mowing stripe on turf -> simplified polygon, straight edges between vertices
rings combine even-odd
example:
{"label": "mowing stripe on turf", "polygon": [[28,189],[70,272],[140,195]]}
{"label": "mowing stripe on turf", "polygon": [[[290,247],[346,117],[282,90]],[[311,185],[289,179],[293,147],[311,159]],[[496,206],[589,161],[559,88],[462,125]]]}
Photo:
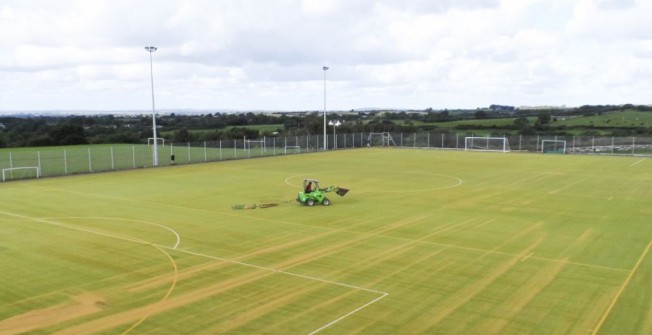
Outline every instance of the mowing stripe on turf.
{"label": "mowing stripe on turf", "polygon": [[[175,279],[163,298],[159,303],[163,303],[170,295],[176,284],[178,271],[176,264],[171,256],[162,249],[167,249],[202,257],[217,260],[270,272],[282,274],[310,280],[368,292],[380,295],[379,296],[352,310],[342,315],[311,332],[308,334],[316,334],[321,331],[328,328],[350,316],[379,301],[389,295],[390,293],[324,279],[273,268],[266,267],[234,260],[199,253],[181,249],[177,249],[177,243],[172,247],[158,245],[142,240],[137,239],[127,236],[110,233],[58,222],[23,215],[0,210],[0,214],[52,225],[64,228],[71,229],[107,237],[119,239],[140,244],[144,244],[152,246],[163,252],[173,262]],[[124,312],[133,315],[138,316],[138,321],[121,334],[126,334],[150,317],[153,312],[141,308],[137,314],[132,311]],[[73,328],[73,332],[90,325],[94,326],[93,321]],[[68,334],[64,330],[61,334]],[[98,322],[104,321],[101,318]]]}
{"label": "mowing stripe on turf", "polygon": [[652,241],[651,239],[647,246],[639,258],[637,262],[624,282],[621,286],[610,304],[600,320],[596,326],[591,333],[593,335],[597,334],[605,321],[621,295],[640,266],[640,265],[652,246]]}

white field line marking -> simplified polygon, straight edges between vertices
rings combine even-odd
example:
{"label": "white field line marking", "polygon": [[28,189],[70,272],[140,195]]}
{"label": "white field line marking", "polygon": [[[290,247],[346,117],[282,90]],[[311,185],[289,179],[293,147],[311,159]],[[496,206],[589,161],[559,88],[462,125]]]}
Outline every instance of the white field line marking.
{"label": "white field line marking", "polygon": [[[172,256],[161,247],[153,244],[149,244],[157,249],[167,256],[169,260],[173,266],[174,270],[174,278],[172,283],[168,290],[164,296],[158,303],[161,304],[166,301],[173,291],[177,283],[178,279],[178,267],[176,262]],[[130,332],[141,324],[145,321],[151,316],[153,315],[154,311],[151,312],[151,313],[144,316],[130,327],[124,331],[121,335],[124,335]]]}
{"label": "white field line marking", "polygon": [[175,249],[180,252],[202,257],[213,259],[243,266],[272,272],[287,275],[320,282],[335,285],[368,292],[387,296],[389,293],[372,289],[361,287],[339,282],[337,282],[325,279],[296,273],[278,269],[267,267],[220,257],[208,255],[200,253],[182,249]]}
{"label": "white field line marking", "polygon": [[52,225],[69,229],[71,229],[89,233],[118,239],[131,242],[142,244],[152,244],[148,242],[128,236],[105,232],[98,230],[91,229],[70,224],[66,224],[49,220],[26,216],[18,214],[8,212],[4,211],[0,211],[0,214],[16,217],[23,219],[30,220],[38,222]]}
{"label": "white field line marking", "polygon": [[[456,184],[452,184],[450,185],[432,188],[417,189],[405,190],[396,190],[388,191],[384,190],[372,191],[363,191],[355,192],[360,194],[365,193],[411,193],[420,192],[435,191],[453,188],[463,185],[463,180],[458,177],[440,174],[420,173],[421,174],[440,177],[456,180]],[[300,175],[298,175],[287,177],[284,181],[285,184],[295,187],[299,187],[290,183],[289,180],[295,178]]]}
{"label": "white field line marking", "polygon": [[313,335],[325,329],[330,327],[348,317],[379,301],[389,295],[389,293],[385,292],[338,282],[316,277],[309,276],[283,270],[256,265],[239,261],[199,253],[181,249],[177,249],[177,251],[193,255],[217,260],[239,265],[272,272],[292,276],[314,281],[335,285],[368,292],[381,295],[372,300],[331,321],[317,329],[309,333],[308,335]]}
{"label": "white field line marking", "polygon": [[[0,211],[0,214],[2,214],[52,225],[68,229],[71,229],[102,236],[151,246],[157,249],[165,255],[171,263],[173,267],[174,278],[170,287],[159,302],[160,303],[164,302],[170,296],[176,285],[178,278],[178,267],[172,256],[164,250],[166,247],[150,243],[144,240],[137,239],[127,236],[110,233],[97,230],[90,229],[69,224],[62,223],[49,220],[31,217],[4,211]],[[128,333],[150,317],[152,314],[146,315],[122,333],[123,335]],[[172,248],[172,249],[176,249],[176,245]],[[131,222],[135,220],[127,220]]]}
{"label": "white field line marking", "polygon": [[[77,230],[89,233],[136,243],[151,245],[158,248],[169,249],[201,257],[223,261],[239,265],[263,270],[324,283],[368,292],[381,295],[330,322],[308,334],[315,334],[358,312],[367,307],[379,301],[389,295],[390,293],[352,285],[320,278],[262,266],[224,258],[181,249],[176,249],[176,245],[173,247],[164,246],[150,243],[146,241],[136,239],[125,236],[84,228],[73,225],[42,219],[27,216],[4,211],[0,211],[0,214],[16,217],[52,225],[64,228]],[[170,290],[165,298],[169,297]]]}
{"label": "white field line marking", "polygon": [[633,167],[647,159],[648,158],[643,158],[638,161],[630,165],[630,167]]}
{"label": "white field line marking", "polygon": [[382,296],[378,297],[375,299],[342,316],[334,320],[315,330],[309,333],[308,335],[313,335],[318,333],[325,329],[330,327],[340,321],[348,317],[374,303],[384,298],[389,294],[385,292]]}
{"label": "white field line marking", "polygon": [[652,246],[652,239],[650,241],[626,279],[619,289],[605,312],[594,329],[592,330],[591,334],[593,335],[597,334],[613,308],[620,297],[622,293],[629,283],[633,276],[640,266],[643,260],[649,251]]}
{"label": "white field line marking", "polygon": [[[241,218],[247,218],[260,221],[271,222],[278,224],[297,226],[308,227],[312,229],[328,230],[332,230],[332,228],[316,226],[298,222],[291,222],[258,217],[252,217],[239,214],[234,214],[232,210],[226,211],[217,211],[206,209],[174,205],[162,205],[158,203],[150,202],[141,202],[145,204],[161,208],[174,208],[193,211],[198,211]],[[622,272],[629,272],[629,269],[618,268],[570,261],[537,256],[531,258],[550,262],[554,262],[587,267]],[[418,243],[437,246],[451,247],[456,249],[477,251],[478,252],[487,252],[512,256],[517,255],[514,253],[463,246],[438,242],[424,241],[418,241]],[[356,232],[349,231],[345,229],[339,229],[337,230],[369,236],[380,236],[397,240],[408,241],[414,241],[413,239],[400,237],[387,236],[376,234]]]}
{"label": "white field line marking", "polygon": [[169,227],[164,225],[146,221],[121,218],[105,217],[57,217],[53,219],[84,219],[107,220],[111,220],[131,222],[142,223],[159,227],[167,230],[173,233],[176,238],[176,242],[172,248],[175,249],[179,246],[180,242],[180,235],[173,229]]}
{"label": "white field line marking", "polygon": [[[455,180],[458,183],[449,185],[431,188],[418,189],[398,191],[361,191],[355,193],[371,193],[369,192],[378,193],[410,193],[419,192],[436,191],[443,190],[460,186],[464,185],[464,180],[460,178],[452,176],[448,176],[443,174],[429,173],[420,173],[426,175],[446,178]],[[299,187],[290,183],[290,180],[302,175],[296,175],[294,176],[290,176],[284,179],[285,184],[295,187]]]}
{"label": "white field line marking", "polygon": [[524,262],[526,260],[534,254],[534,252],[533,252],[529,253],[529,254],[522,258],[520,262]]}

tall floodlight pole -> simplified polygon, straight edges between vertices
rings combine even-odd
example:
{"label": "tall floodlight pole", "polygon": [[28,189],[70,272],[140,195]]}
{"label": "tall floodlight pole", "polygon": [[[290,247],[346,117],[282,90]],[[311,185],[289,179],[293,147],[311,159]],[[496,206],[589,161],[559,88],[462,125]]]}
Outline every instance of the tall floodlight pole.
{"label": "tall floodlight pole", "polygon": [[327,146],[326,119],[326,71],[330,68],[326,66],[323,66],[324,76],[324,105],[323,116],[323,120],[324,126],[323,124],[324,134],[324,145],[323,150],[327,150]]}
{"label": "tall floodlight pole", "polygon": [[159,166],[158,157],[158,147],[157,142],[158,144],[156,125],[156,119],[155,100],[154,91],[153,70],[152,53],[156,51],[158,47],[152,46],[146,46],[145,50],[149,52],[150,58],[150,75],[151,79],[152,101],[152,116],[153,138],[153,166]]}

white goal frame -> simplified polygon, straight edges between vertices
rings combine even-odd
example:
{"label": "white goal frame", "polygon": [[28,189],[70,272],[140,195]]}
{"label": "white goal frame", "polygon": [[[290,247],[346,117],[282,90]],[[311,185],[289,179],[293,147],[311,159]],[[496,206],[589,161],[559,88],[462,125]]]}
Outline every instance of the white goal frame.
{"label": "white goal frame", "polygon": [[545,153],[546,143],[562,143],[563,145],[563,150],[562,152],[554,151],[550,151],[553,153],[557,153],[566,154],[567,150],[567,144],[566,140],[542,140],[541,143],[541,153]]}
{"label": "white goal frame", "polygon": [[376,132],[371,132],[368,137],[367,140],[367,146],[371,146],[371,141],[374,137],[374,135],[379,136],[381,136],[382,146],[387,146],[389,147],[391,145],[396,146],[396,144],[391,136],[392,135],[388,132],[384,132],[380,133]]}
{"label": "white goal frame", "polygon": [[296,151],[294,152],[300,153],[301,151],[301,147],[297,145],[298,146],[285,146],[284,149],[284,154],[286,154],[288,153],[288,149],[293,149]]}
{"label": "white goal frame", "polygon": [[[160,141],[163,146],[165,146],[165,138],[159,137],[157,137],[157,141]],[[148,137],[148,146],[150,146],[153,142],[154,138],[150,137],[149,139]]]}
{"label": "white goal frame", "polygon": [[259,148],[263,151],[261,152],[266,152],[266,141],[264,140],[245,140],[244,143],[244,149],[247,150],[251,151],[251,144],[254,143],[259,143],[260,145],[260,147]]}
{"label": "white goal frame", "polygon": [[36,178],[39,178],[40,176],[40,168],[37,166],[27,166],[23,167],[19,167],[7,168],[2,169],[2,180],[3,182],[7,180],[6,179],[7,172],[10,172],[10,174],[13,174],[13,171],[18,170],[31,169],[35,169],[36,171]]}
{"label": "white goal frame", "polygon": [[[481,151],[504,152],[510,152],[510,149],[508,139],[505,137],[477,137],[472,136],[468,137],[465,137],[465,144],[464,151]],[[489,146],[491,141],[499,143],[496,145]],[[481,146],[474,145],[475,141],[480,142]]]}

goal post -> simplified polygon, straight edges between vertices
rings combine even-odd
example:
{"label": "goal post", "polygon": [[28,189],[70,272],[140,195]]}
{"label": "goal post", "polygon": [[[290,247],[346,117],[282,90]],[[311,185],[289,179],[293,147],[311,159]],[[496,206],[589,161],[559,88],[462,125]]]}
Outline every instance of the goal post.
{"label": "goal post", "polygon": [[297,145],[298,146],[285,146],[284,149],[284,154],[288,154],[288,150],[290,150],[290,153],[300,153],[301,151],[301,147]]}
{"label": "goal post", "polygon": [[3,182],[7,180],[7,178],[12,179],[40,178],[40,168],[37,166],[27,166],[25,167],[20,167],[6,168],[2,169],[2,180]]}
{"label": "goal post", "polygon": [[253,148],[260,148],[263,152],[266,151],[266,144],[264,140],[250,140],[246,139],[244,142],[244,149],[246,150],[250,150]]}
{"label": "goal post", "polygon": [[505,152],[509,152],[510,150],[508,139],[505,137],[465,137],[465,151],[482,151]]}
{"label": "goal post", "polygon": [[[165,146],[165,139],[161,137],[157,137],[156,139],[158,143],[159,141],[161,145]],[[152,137],[148,138],[148,146],[149,146],[154,142],[154,138],[150,138]]]}
{"label": "goal post", "polygon": [[549,153],[566,154],[566,141],[564,140],[542,140],[541,145],[541,152],[544,153]]}
{"label": "goal post", "polygon": [[385,132],[377,133],[371,132],[368,137],[367,140],[367,145],[368,147],[372,146],[379,145],[379,140],[381,146],[396,146],[396,144],[393,139],[390,133],[389,132]]}

